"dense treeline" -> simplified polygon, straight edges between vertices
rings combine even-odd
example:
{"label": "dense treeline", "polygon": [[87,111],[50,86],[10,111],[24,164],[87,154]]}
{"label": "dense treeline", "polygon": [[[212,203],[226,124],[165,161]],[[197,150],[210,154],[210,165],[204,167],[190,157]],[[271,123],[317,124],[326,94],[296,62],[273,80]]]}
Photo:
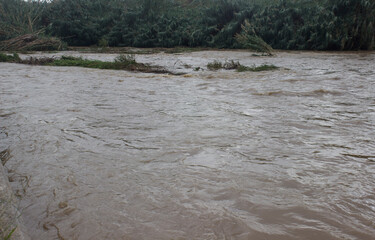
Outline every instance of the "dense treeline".
{"label": "dense treeline", "polygon": [[351,50],[365,50],[374,49],[375,42],[375,0],[262,0],[131,0],[65,0],[43,1],[0,0],[0,41],[23,34],[39,31],[46,35],[58,37],[70,45],[77,46],[85,45],[151,47],[197,46],[223,48],[242,48],[251,47],[255,44],[245,41],[265,42],[277,49]]}

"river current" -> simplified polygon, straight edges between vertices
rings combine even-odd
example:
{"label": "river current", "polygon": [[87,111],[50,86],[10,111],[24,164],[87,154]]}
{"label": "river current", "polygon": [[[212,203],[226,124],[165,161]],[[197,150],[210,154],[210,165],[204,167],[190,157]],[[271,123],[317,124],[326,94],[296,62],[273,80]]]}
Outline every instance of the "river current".
{"label": "river current", "polygon": [[[234,51],[204,51],[192,53],[136,55],[136,61],[159,65],[175,72],[188,73],[180,76],[67,67],[32,66],[0,62],[0,151],[8,150],[10,157],[6,164],[13,190],[20,199],[20,207],[24,223],[32,239],[100,239],[159,240],[201,239],[288,240],[293,239],[316,240],[375,240],[375,53],[278,52],[272,57],[257,57],[248,52]],[[237,60],[244,65],[275,64],[280,70],[262,72],[236,72],[232,70],[208,71],[205,65],[214,60]],[[39,55],[74,55],[92,59],[113,60],[117,55],[66,52]]]}

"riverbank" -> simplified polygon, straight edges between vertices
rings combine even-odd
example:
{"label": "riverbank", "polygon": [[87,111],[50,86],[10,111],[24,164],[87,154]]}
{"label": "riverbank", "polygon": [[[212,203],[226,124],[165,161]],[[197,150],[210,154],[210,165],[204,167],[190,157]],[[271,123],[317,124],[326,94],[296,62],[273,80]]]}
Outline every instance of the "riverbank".
{"label": "riverbank", "polygon": [[6,240],[28,240],[30,239],[26,233],[22,224],[21,214],[17,208],[18,201],[14,195],[9,183],[7,175],[5,170],[2,164],[0,164],[0,238]]}

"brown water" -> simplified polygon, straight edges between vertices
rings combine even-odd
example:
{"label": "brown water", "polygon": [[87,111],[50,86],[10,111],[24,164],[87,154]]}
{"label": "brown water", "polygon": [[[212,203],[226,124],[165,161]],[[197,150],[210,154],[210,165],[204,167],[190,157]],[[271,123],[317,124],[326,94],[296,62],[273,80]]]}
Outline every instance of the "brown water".
{"label": "brown water", "polygon": [[[33,239],[252,239],[278,240],[283,239],[349,239],[374,240],[375,234],[375,53],[344,53],[280,52],[274,57],[253,57],[247,52],[215,52],[209,51],[174,55],[160,54],[136,56],[138,62],[148,62],[164,66],[174,71],[189,72],[184,76],[160,75],[67,67],[32,66],[4,63],[0,63],[0,150],[9,149],[12,156],[6,165],[9,170],[13,188],[21,198],[20,206],[26,226]],[[285,68],[277,71],[254,73],[239,73],[232,71],[206,71],[204,66],[215,59],[235,59],[246,65],[269,63]],[[83,57],[112,60],[115,55],[87,54]],[[190,70],[198,66],[203,67],[205,71]]]}

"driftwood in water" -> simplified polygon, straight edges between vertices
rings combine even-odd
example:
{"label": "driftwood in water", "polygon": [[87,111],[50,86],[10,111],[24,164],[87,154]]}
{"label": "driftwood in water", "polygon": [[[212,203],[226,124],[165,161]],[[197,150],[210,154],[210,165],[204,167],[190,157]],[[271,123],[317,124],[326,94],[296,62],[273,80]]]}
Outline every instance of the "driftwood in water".
{"label": "driftwood in water", "polygon": [[55,38],[42,38],[37,35],[31,34],[26,34],[28,35],[23,35],[15,38],[0,42],[0,50],[3,51],[37,51],[60,50],[62,47],[62,43],[59,39]]}

